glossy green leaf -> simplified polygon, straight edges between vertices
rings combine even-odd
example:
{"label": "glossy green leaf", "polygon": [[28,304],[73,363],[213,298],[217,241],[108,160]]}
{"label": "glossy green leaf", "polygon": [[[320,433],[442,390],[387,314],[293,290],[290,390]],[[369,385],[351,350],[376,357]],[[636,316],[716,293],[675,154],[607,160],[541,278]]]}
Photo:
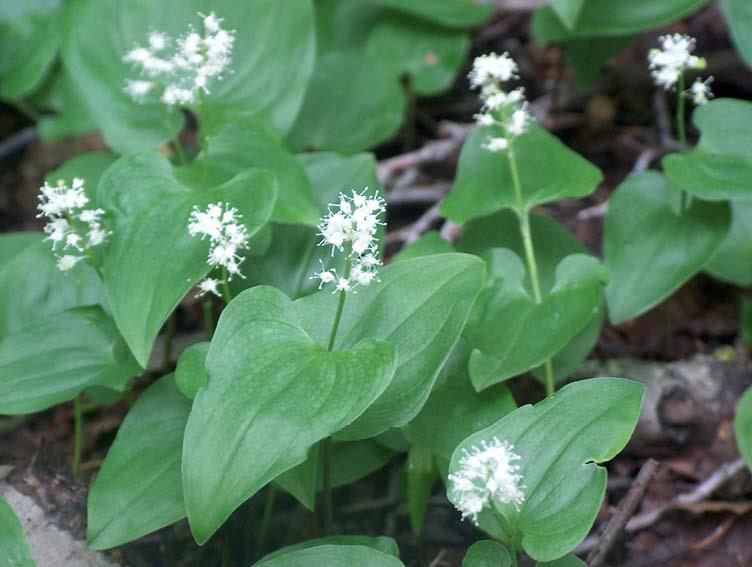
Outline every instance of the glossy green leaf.
{"label": "glossy green leaf", "polygon": [[598,313],[601,304],[603,289],[608,281],[608,274],[603,266],[592,257],[579,254],[566,257],[559,265],[556,272],[556,283],[538,305],[524,287],[525,267],[518,255],[508,249],[493,249],[484,255],[489,265],[490,276],[471,313],[464,335],[475,349],[469,360],[469,370],[473,385],[479,391],[489,386],[513,377],[538,366],[549,359],[578,335]]}
{"label": "glossy green leaf", "polygon": [[536,11],[533,20],[533,30],[537,37],[548,42],[556,42],[577,37],[593,37],[631,35],[646,30],[656,28],[680,19],[704,5],[708,0],[636,0],[625,2],[621,0],[585,0],[576,25],[573,30],[568,29],[551,6],[546,6]]}
{"label": "glossy green leaf", "polygon": [[536,567],[587,567],[587,564],[576,556],[572,554],[568,554],[556,560],[550,561],[538,562]]}
{"label": "glossy green leaf", "polygon": [[0,266],[0,289],[4,290],[0,298],[0,339],[4,338],[19,332],[25,327],[45,322],[48,317],[70,308],[89,305],[106,305],[105,292],[101,281],[95,271],[84,262],[80,262],[69,272],[62,272],[57,268],[50,242],[43,240],[43,235],[35,232],[33,237],[24,237],[34,241]]}
{"label": "glossy green leaf", "polygon": [[[231,116],[227,116],[208,132],[207,144],[208,166],[211,170],[210,175],[220,182],[225,182],[235,176],[238,172],[254,167],[259,167],[273,171],[277,177],[278,185],[278,196],[272,216],[272,221],[316,226],[319,219],[319,211],[314,202],[311,185],[302,166],[284,146],[281,138],[274,130],[260,122],[251,120],[238,120]],[[203,155],[198,155],[193,165],[199,179],[204,174],[201,170]]]}
{"label": "glossy green leaf", "polygon": [[20,522],[15,513],[5,500],[0,493],[0,564],[10,567],[36,567],[36,564],[32,558],[29,545]]}
{"label": "glossy green leaf", "polygon": [[752,285],[752,203],[731,202],[731,209],[732,216],[731,225],[727,236],[705,268],[705,270],[717,278],[742,287]]}
{"label": "glossy green leaf", "polygon": [[439,477],[438,472],[435,467],[433,455],[430,450],[419,447],[410,447],[405,465],[407,479],[406,486],[406,493],[411,529],[416,536],[421,533],[432,489]]}
{"label": "glossy green leaf", "polygon": [[297,150],[309,149],[332,150],[347,154],[351,154],[373,146],[392,137],[401,126],[406,100],[399,79],[384,61],[357,49],[326,53],[318,59],[300,112],[288,138],[288,143]]}
{"label": "glossy green leaf", "polygon": [[[355,422],[337,435],[339,439],[350,440],[371,437],[392,427],[402,426],[415,416],[425,403],[439,371],[458,339],[485,276],[483,263],[479,258],[461,254],[442,254],[397,263],[382,270],[379,282],[347,297],[335,344],[335,349],[349,349],[365,338],[384,339],[397,347],[398,365],[394,380],[374,404]],[[326,290],[297,301],[302,315],[303,325],[320,344],[327,344],[333,317],[336,310],[337,296]]]}
{"label": "glossy green leaf", "polygon": [[0,265],[5,265],[25,249],[41,240],[40,233],[28,231],[29,232],[11,232],[0,234]]}
{"label": "glossy green leaf", "polygon": [[[602,179],[602,174],[597,168],[568,148],[557,138],[534,124],[529,131],[515,140],[515,150],[522,189],[522,205],[528,208],[566,198],[583,197],[593,192]],[[502,135],[495,127],[476,127],[463,146],[454,185],[443,206],[442,213],[456,223],[463,223],[471,219],[488,215],[502,209],[518,207],[507,154],[488,151],[482,147],[490,135]],[[546,155],[545,167],[541,166],[540,155]]]}
{"label": "glossy green leaf", "polygon": [[65,68],[55,73],[39,92],[37,96],[43,100],[34,99],[34,104],[48,111],[40,117],[37,123],[40,138],[46,141],[54,141],[70,136],[81,135],[96,129],[96,124],[90,115],[86,106],[77,93],[73,84],[75,79],[70,76]]}
{"label": "glossy green leaf", "polygon": [[172,376],[165,376],[148,388],[132,407],[119,429],[116,437],[89,492],[88,505],[88,545],[95,549],[107,549],[126,543],[177,521],[185,516],[181,475],[181,461],[183,434],[192,403],[179,392]]}
{"label": "glossy green leaf", "polygon": [[448,27],[468,28],[481,24],[493,14],[493,6],[485,2],[476,0],[443,0],[439,2],[432,0],[365,0],[370,3],[391,8],[415,15]]}
{"label": "glossy green leaf", "polygon": [[87,307],[68,310],[45,318],[35,324],[26,326],[20,331],[4,338],[0,343],[0,414],[24,414],[42,410],[58,403],[72,399],[86,388],[97,385],[123,390],[128,379],[137,374],[139,369],[109,316],[98,307]]}
{"label": "glossy green leaf", "polygon": [[259,566],[265,562],[291,552],[304,550],[325,545],[350,546],[361,546],[370,548],[395,557],[399,557],[399,549],[397,543],[391,538],[382,536],[380,537],[375,537],[352,535],[340,535],[307,540],[275,551],[265,556],[259,562]]}
{"label": "glossy green leaf", "polygon": [[681,216],[672,209],[668,185],[664,176],[654,172],[645,172],[622,183],[611,198],[605,222],[604,250],[606,264],[612,274],[606,293],[611,322],[617,324],[637,316],[663,301],[701,269],[713,256],[726,237],[730,224],[730,211],[727,203],[711,203],[693,199],[691,206]]}
{"label": "glossy green leaf", "polygon": [[734,422],[734,429],[737,445],[741,454],[751,469],[752,467],[752,388],[748,388],[744,393],[739,401]]}
{"label": "glossy green leaf", "polygon": [[208,241],[189,236],[188,225],[193,206],[204,208],[210,203],[220,201],[229,203],[238,209],[250,235],[255,234],[270,218],[276,194],[276,180],[269,171],[255,169],[247,170],[220,186],[206,191],[196,192],[177,181],[173,167],[165,158],[153,153],[126,155],[107,170],[100,182],[98,193],[99,204],[114,218],[113,233],[104,256],[104,278],[115,321],[139,363],[145,367],[155,338],[164,322],[185,295],[210,270],[206,260],[209,247]]}
{"label": "glossy green leaf", "polygon": [[418,240],[405,247],[393,258],[392,262],[398,262],[423,256],[454,252],[455,250],[451,243],[443,239],[438,231],[428,231],[421,236]]}
{"label": "glossy green leaf", "polygon": [[46,6],[38,5],[16,18],[0,22],[0,98],[15,100],[21,99],[39,86],[55,59],[59,48],[61,31],[60,22],[61,7],[59,2]]}
{"label": "glossy green leaf", "polygon": [[469,35],[461,30],[453,30],[406,15],[394,13],[386,15],[371,31],[368,37],[366,49],[369,54],[389,65],[397,76],[406,75],[410,77],[410,89],[420,95],[431,95],[440,93],[450,87],[464,62],[469,45]]}
{"label": "glossy green leaf", "polygon": [[752,37],[750,37],[750,29],[752,29],[752,4],[744,0],[721,0],[720,4],[726,19],[727,24],[731,33],[731,37],[737,50],[749,67],[752,67]]}
{"label": "glossy green leaf", "polygon": [[178,390],[188,398],[192,400],[200,389],[207,384],[209,377],[208,372],[205,367],[205,361],[208,353],[210,342],[199,342],[187,348],[181,353],[176,365],[175,374],[175,380]]}
{"label": "glossy green leaf", "polygon": [[[315,292],[319,283],[309,278],[321,269],[320,261],[327,268],[343,269],[344,264],[341,255],[333,257],[329,248],[317,246],[321,240],[315,229],[309,227],[274,224],[272,229],[273,235],[270,247],[262,256],[253,258],[244,267],[246,279],[236,283],[247,285],[271,285],[283,291],[290,297],[294,299]],[[330,203],[335,202],[340,192],[362,191],[367,186],[371,194],[380,188],[376,171],[376,162],[371,154],[357,154],[346,158],[334,153],[322,152],[297,155],[311,183],[319,215],[324,216]]]}
{"label": "glossy green leaf", "polygon": [[714,100],[696,109],[693,115],[693,121],[702,134],[697,148],[687,153],[666,155],[662,163],[667,178],[675,185],[704,200],[734,200],[752,203],[752,166],[750,160],[752,153],[747,144],[749,130],[752,126],[752,102],[735,99],[721,99]]}
{"label": "glossy green leaf", "polygon": [[361,340],[350,349],[327,352],[304,331],[298,306],[278,290],[268,287],[257,287],[242,293],[231,302],[222,314],[206,360],[210,378],[208,384],[196,396],[186,430],[184,445],[183,472],[186,505],[192,530],[197,541],[203,544],[233,510],[279,474],[303,461],[310,447],[353,421],[384,391],[394,375],[396,360],[395,348],[388,343],[371,339]]}
{"label": "glossy green leaf", "polygon": [[450,359],[442,371],[444,379],[434,387],[426,403],[418,415],[402,428],[408,440],[416,446],[428,449],[433,453],[448,460],[459,443],[468,436],[491,425],[515,409],[516,405],[512,394],[506,386],[500,385],[490,387],[480,394],[472,387],[467,369],[471,349],[463,339],[455,348]]}
{"label": "glossy green leaf", "polygon": [[574,29],[578,21],[586,0],[550,0],[550,5],[553,10],[569,30]]}
{"label": "glossy green leaf", "polygon": [[582,88],[589,87],[597,78],[603,66],[625,47],[629,44],[632,38],[628,36],[611,37],[576,39],[566,41],[561,46],[567,61],[574,71],[577,85]]}
{"label": "glossy green leaf", "polygon": [[199,24],[198,12],[207,13],[214,8],[226,29],[236,30],[232,62],[222,81],[216,81],[205,96],[200,115],[231,111],[237,115],[258,116],[269,119],[278,131],[287,132],[299,108],[313,67],[314,51],[314,31],[312,1],[298,0],[293,9],[276,0],[237,0],[224,2],[218,7],[204,0],[167,0],[150,4],[136,0],[76,0],[66,5],[64,18],[63,61],[71,75],[76,77],[75,86],[111,147],[122,153],[152,148],[172,138],[182,126],[182,115],[178,109],[170,110],[160,103],[137,104],[123,92],[124,80],[134,77],[135,72],[121,57],[137,43],[143,44],[150,29],[164,31],[174,37]]}
{"label": "glossy green leaf", "polygon": [[462,567],[512,567],[512,559],[507,548],[499,542],[488,540],[483,540],[473,544],[468,550],[462,562]]}
{"label": "glossy green leaf", "polygon": [[395,557],[372,548],[361,545],[319,545],[319,546],[298,550],[276,556],[271,559],[264,559],[260,562],[255,564],[255,567],[310,567],[314,565],[319,565],[329,567],[351,567],[355,566],[362,567],[404,567],[403,563]]}
{"label": "glossy green leaf", "polygon": [[[485,509],[479,516],[480,527],[507,543],[512,542],[537,561],[548,561],[562,557],[582,541],[592,526],[605,493],[607,472],[600,464],[616,456],[627,443],[637,423],[644,389],[640,383],[617,378],[597,378],[569,384],[535,406],[527,405],[516,410],[488,428],[470,436],[457,447],[451,459],[450,473],[456,472],[463,451],[495,437],[514,446],[514,451],[520,456],[519,465],[525,499],[519,509],[511,505],[494,505],[495,510]],[[447,493],[450,500],[456,503],[458,497],[450,482]]]}

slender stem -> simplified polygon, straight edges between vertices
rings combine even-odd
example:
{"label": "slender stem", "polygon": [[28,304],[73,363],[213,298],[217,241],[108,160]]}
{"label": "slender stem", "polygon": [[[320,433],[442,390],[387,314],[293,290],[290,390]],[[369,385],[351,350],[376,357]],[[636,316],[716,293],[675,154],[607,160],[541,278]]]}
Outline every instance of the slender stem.
{"label": "slender stem", "polygon": [[[529,210],[524,203],[516,158],[512,141],[510,141],[507,152],[517,205],[517,212],[522,240],[535,303],[540,304],[542,300],[539,277],[529,219]],[[547,396],[553,395],[555,388],[551,359],[544,361],[544,375],[546,392]]]}
{"label": "slender stem", "polygon": [[221,280],[222,290],[225,302],[227,305],[231,301],[232,297],[228,282],[228,274],[227,269],[223,267],[222,270],[222,282]]}
{"label": "slender stem", "polygon": [[[325,534],[329,536],[332,532],[333,514],[331,472],[332,439],[328,437],[322,441],[321,446],[323,457],[322,502],[322,514]],[[340,289],[337,308],[327,347],[327,351],[332,352],[344,309],[345,302],[347,295],[346,291]],[[348,245],[346,252],[347,257],[343,277],[348,278],[350,274],[352,263],[350,257],[351,249]]]}
{"label": "slender stem", "polygon": [[519,564],[518,559],[518,554],[516,549],[513,544],[510,551],[511,563],[512,567],[518,567]]}
{"label": "slender stem", "polygon": [[207,294],[204,298],[202,304],[202,308],[205,328],[208,340],[211,340],[214,331],[213,312],[212,298]]}
{"label": "slender stem", "polygon": [[83,434],[83,417],[82,406],[80,396],[76,396],[73,401],[74,417],[74,450],[72,470],[74,476],[77,476],[79,471],[82,456]]}
{"label": "slender stem", "polygon": [[276,484],[271,483],[268,490],[262,520],[257,539],[256,549],[256,553],[260,558],[268,530],[269,523],[271,518],[277,491]]}
{"label": "slender stem", "polygon": [[[681,72],[678,79],[677,92],[678,97],[676,111],[677,130],[679,139],[681,152],[685,151],[687,147],[685,124],[685,95],[684,97],[685,85],[684,74]],[[680,189],[680,214],[684,213],[688,204],[686,190]]]}

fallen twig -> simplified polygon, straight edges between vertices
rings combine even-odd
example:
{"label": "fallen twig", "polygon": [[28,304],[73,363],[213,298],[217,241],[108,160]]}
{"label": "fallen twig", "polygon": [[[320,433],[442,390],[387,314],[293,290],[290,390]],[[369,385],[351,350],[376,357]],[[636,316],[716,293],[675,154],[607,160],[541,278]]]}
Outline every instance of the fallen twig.
{"label": "fallen twig", "polygon": [[591,567],[597,567],[601,566],[629,520],[634,514],[648,487],[659,467],[659,463],[651,458],[644,463],[638,474],[627,493],[620,502],[614,515],[609,522],[600,540],[587,557],[587,564]]}
{"label": "fallen twig", "polygon": [[0,159],[2,159],[13,153],[22,149],[38,138],[38,133],[35,126],[28,126],[0,142]]}

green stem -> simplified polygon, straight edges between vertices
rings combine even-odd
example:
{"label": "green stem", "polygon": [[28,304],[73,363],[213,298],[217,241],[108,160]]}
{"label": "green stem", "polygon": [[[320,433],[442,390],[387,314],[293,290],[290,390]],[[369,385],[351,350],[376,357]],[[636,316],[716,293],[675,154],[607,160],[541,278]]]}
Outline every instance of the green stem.
{"label": "green stem", "polygon": [[[677,88],[678,96],[676,112],[677,129],[681,152],[685,151],[687,147],[685,124],[685,95],[684,97],[685,85],[684,75],[682,71],[679,76]],[[680,192],[680,213],[683,214],[688,204],[686,192],[682,189]]]}
{"label": "green stem", "polygon": [[[535,303],[540,304],[542,300],[538,270],[530,226],[529,210],[524,204],[519,173],[512,141],[510,141],[507,152],[517,205],[516,211],[519,219],[520,232],[522,237],[528,271]],[[545,385],[547,396],[553,395],[555,389],[552,365],[550,359],[544,362],[544,371]]]}
{"label": "green stem", "polygon": [[227,305],[231,301],[232,297],[228,282],[228,274],[227,269],[223,267],[222,270],[222,279],[221,284],[225,302]]}
{"label": "green stem", "polygon": [[206,295],[202,302],[202,307],[204,322],[205,329],[207,334],[207,339],[211,341],[214,332],[213,311],[212,300],[210,296]]}
{"label": "green stem", "polygon": [[277,491],[276,484],[270,483],[268,491],[263,516],[257,539],[256,553],[260,558],[268,531],[268,528],[272,514]]}
{"label": "green stem", "polygon": [[74,417],[74,450],[72,470],[74,476],[77,476],[79,471],[82,456],[83,434],[83,417],[82,406],[80,396],[76,396],[73,401]]}
{"label": "green stem", "polygon": [[518,554],[516,549],[513,544],[510,551],[511,563],[512,567],[518,567],[519,564],[518,559]]}
{"label": "green stem", "polygon": [[[328,437],[322,441],[321,447],[323,456],[322,501],[322,511],[324,530],[326,535],[332,534],[333,515],[331,469],[332,439]],[[332,352],[344,309],[347,292],[340,289],[337,308],[327,347],[327,351]],[[352,263],[350,258],[351,250],[349,246],[346,251],[347,260],[345,266],[343,278],[348,278],[350,274]]]}

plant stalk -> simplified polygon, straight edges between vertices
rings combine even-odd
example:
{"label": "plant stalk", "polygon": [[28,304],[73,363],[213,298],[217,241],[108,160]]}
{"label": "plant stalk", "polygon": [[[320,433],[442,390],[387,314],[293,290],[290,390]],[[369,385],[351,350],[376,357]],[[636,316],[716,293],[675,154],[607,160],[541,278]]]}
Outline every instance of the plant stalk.
{"label": "plant stalk", "polygon": [[222,269],[222,279],[221,283],[222,287],[222,291],[224,296],[225,303],[229,304],[232,299],[232,295],[229,287],[228,280],[228,274],[227,270],[224,266]]}
{"label": "plant stalk", "polygon": [[[331,465],[332,441],[329,436],[321,442],[323,461],[322,488],[322,512],[325,535],[331,535],[333,522],[332,486],[331,479]],[[339,291],[338,303],[333,324],[328,343],[327,351],[332,352],[344,309],[347,292],[343,290]],[[351,250],[349,245],[346,251],[347,258],[344,271],[344,279],[349,277],[352,263],[350,258]]]}
{"label": "plant stalk", "polygon": [[[680,146],[680,151],[683,152],[687,150],[687,144],[685,124],[685,98],[684,94],[685,88],[685,81],[683,71],[679,76],[677,88],[678,97],[676,111],[677,130]],[[680,213],[683,214],[688,206],[688,201],[686,191],[682,189],[680,191]]]}
{"label": "plant stalk", "polygon": [[211,297],[207,294],[204,298],[202,302],[202,308],[205,328],[208,340],[211,340],[213,335],[214,330],[213,313],[213,308],[212,301]]}
{"label": "plant stalk", "polygon": [[[539,305],[542,301],[542,296],[540,286],[539,276],[530,226],[529,211],[523,201],[520,179],[513,144],[510,140],[507,152],[517,205],[516,211],[518,216],[521,236],[525,253],[527,267],[530,278],[534,301]],[[547,396],[553,395],[555,388],[551,359],[544,361],[544,375],[546,392]]]}
{"label": "plant stalk", "polygon": [[259,558],[261,556],[267,533],[269,524],[271,518],[277,491],[276,484],[271,483],[268,490],[262,521],[257,538],[256,553]]}
{"label": "plant stalk", "polygon": [[73,399],[74,419],[74,449],[72,471],[74,476],[78,475],[82,457],[83,435],[83,414],[80,394]]}

